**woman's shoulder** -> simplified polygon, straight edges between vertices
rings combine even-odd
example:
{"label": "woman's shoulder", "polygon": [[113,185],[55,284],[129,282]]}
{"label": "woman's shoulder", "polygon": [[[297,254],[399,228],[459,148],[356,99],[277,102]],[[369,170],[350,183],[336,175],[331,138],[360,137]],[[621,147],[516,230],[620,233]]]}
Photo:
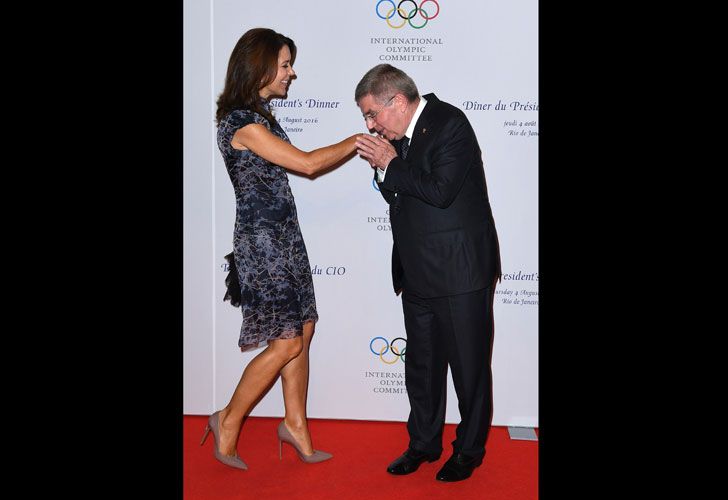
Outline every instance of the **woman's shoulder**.
{"label": "woman's shoulder", "polygon": [[263,124],[268,121],[260,114],[250,109],[238,108],[240,109],[233,109],[220,120],[220,125],[234,126],[237,128],[252,123],[259,123]]}

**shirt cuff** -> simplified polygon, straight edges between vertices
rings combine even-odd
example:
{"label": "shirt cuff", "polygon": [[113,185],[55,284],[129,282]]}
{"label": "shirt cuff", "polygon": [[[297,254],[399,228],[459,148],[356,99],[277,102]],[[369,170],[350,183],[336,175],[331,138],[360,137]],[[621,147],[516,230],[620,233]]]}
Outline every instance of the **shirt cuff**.
{"label": "shirt cuff", "polygon": [[379,183],[383,182],[384,179],[386,174],[386,170],[383,170],[379,168],[377,168],[377,178]]}

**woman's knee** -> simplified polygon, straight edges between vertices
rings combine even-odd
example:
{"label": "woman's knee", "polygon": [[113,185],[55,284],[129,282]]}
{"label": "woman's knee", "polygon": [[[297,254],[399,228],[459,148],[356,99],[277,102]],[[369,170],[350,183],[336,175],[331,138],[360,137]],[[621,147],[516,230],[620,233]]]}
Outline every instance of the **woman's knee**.
{"label": "woman's knee", "polygon": [[302,352],[303,346],[303,341],[302,336],[297,336],[290,339],[283,339],[272,341],[274,352],[286,361],[286,362],[297,357]]}

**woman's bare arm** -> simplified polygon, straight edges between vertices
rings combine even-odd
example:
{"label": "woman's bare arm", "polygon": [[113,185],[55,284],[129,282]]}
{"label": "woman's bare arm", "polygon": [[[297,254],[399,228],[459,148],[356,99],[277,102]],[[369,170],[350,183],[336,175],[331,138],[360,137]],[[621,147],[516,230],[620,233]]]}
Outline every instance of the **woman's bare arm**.
{"label": "woman's bare arm", "polygon": [[316,149],[309,152],[303,151],[279,138],[268,130],[263,124],[249,124],[237,130],[231,141],[232,147],[239,150],[249,149],[266,160],[292,171],[308,175],[312,175],[339,162],[356,151],[356,137],[362,134],[355,134],[338,143]]}

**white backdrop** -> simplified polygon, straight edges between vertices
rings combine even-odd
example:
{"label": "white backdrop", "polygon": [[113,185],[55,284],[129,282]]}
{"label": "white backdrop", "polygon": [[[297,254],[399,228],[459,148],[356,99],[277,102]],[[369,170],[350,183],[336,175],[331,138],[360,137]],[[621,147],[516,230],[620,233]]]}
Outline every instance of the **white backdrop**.
{"label": "white backdrop", "polygon": [[[355,86],[369,68],[384,61],[403,69],[415,80],[422,95],[433,91],[439,98],[463,109],[474,127],[483,153],[489,193],[500,241],[504,278],[496,290],[493,366],[494,388],[494,425],[538,427],[538,190],[538,171],[537,0],[494,1],[434,0],[400,2],[408,13],[417,5],[426,12],[427,23],[419,11],[409,24],[383,19],[393,7],[391,0],[319,1],[274,0],[255,2],[227,0],[185,1],[184,25],[184,414],[208,414],[226,404],[247,362],[260,351],[241,353],[237,345],[242,313],[223,300],[227,270],[223,256],[231,251],[235,210],[234,193],[215,141],[214,104],[223,87],[228,56],[240,36],[251,27],[269,27],[292,38],[297,45],[296,75],[286,101],[274,101],[275,113],[295,146],[308,151],[366,129],[353,97]],[[308,412],[310,417],[406,421],[409,412],[402,360],[389,351],[382,356],[374,354],[398,337],[405,338],[400,298],[392,293],[390,277],[391,235],[386,204],[372,184],[372,171],[364,160],[354,158],[338,169],[315,180],[289,175],[312,268],[320,318],[312,345]],[[283,406],[279,380],[251,414],[259,416],[282,416]],[[450,379],[446,421],[459,422],[455,393]],[[398,339],[394,344],[400,352],[406,341]]]}

